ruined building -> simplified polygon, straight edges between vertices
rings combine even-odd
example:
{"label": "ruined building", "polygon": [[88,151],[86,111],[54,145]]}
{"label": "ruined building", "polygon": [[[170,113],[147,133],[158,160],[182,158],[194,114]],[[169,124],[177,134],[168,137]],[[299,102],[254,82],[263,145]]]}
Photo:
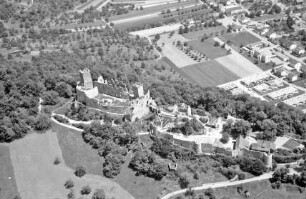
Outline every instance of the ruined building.
{"label": "ruined building", "polygon": [[118,116],[123,116],[128,114],[132,116],[132,120],[143,116],[149,112],[148,105],[154,102],[153,101],[150,96],[150,92],[148,90],[147,94],[144,94],[143,85],[139,83],[135,83],[132,87],[132,92],[129,92],[125,84],[118,82],[112,81],[111,83],[104,79],[102,76],[98,77],[97,81],[93,81],[92,79],[90,70],[86,68],[86,69],[80,71],[80,77],[81,81],[77,85],[76,89],[77,93],[77,100],[82,103],[91,108],[99,110],[106,113]]}

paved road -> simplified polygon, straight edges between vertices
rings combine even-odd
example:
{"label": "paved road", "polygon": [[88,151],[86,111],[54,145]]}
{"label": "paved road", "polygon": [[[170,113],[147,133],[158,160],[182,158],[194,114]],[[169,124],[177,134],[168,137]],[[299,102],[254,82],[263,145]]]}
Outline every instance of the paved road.
{"label": "paved road", "polygon": [[[238,181],[226,181],[214,183],[210,183],[204,184],[201,186],[192,188],[192,190],[198,191],[200,190],[204,190],[210,188],[217,188],[226,187],[243,184],[251,182],[266,180],[272,178],[272,176],[273,172],[269,172],[257,177],[252,178]],[[160,198],[163,199],[169,199],[177,195],[185,193],[188,189],[182,189],[170,193]]]}

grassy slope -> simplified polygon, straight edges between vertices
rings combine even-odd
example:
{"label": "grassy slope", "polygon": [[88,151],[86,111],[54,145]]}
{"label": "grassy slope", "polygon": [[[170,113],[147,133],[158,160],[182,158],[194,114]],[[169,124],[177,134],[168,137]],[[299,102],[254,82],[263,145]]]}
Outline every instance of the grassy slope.
{"label": "grassy slope", "polygon": [[[290,189],[291,185],[282,185],[282,188],[279,190],[272,189],[270,183],[267,179],[266,181],[256,182],[244,184],[242,185],[243,191],[242,195],[237,192],[237,186],[228,187],[215,189],[214,192],[217,199],[225,198],[228,199],[245,199],[244,191],[249,191],[250,193],[250,197],[248,198],[257,199],[304,199],[305,197],[304,193],[300,193],[296,188],[296,187],[289,191],[285,189]],[[204,191],[199,192],[201,191],[195,193],[199,196],[200,194],[204,195]],[[187,199],[188,197],[182,195],[182,199]]]}
{"label": "grassy slope", "polygon": [[202,42],[199,40],[195,40],[188,42],[189,46],[192,46],[194,50],[195,50],[201,53],[206,55],[207,57],[211,59],[215,59],[219,57],[225,56],[227,55],[227,51],[219,46],[220,47],[215,47],[214,45],[215,41],[212,39],[208,39],[203,42]]}
{"label": "grassy slope", "polygon": [[14,174],[14,170],[13,166],[11,162],[10,156],[9,147],[0,145],[0,198],[3,199],[13,199],[15,196],[19,195],[17,188],[17,187]]}
{"label": "grassy slope", "polygon": [[103,175],[103,171],[102,173],[104,159],[98,156],[97,150],[92,149],[90,145],[84,142],[80,132],[75,131],[71,129],[64,128],[56,124],[53,124],[52,130],[56,132],[58,137],[60,147],[61,147],[64,160],[67,165],[72,168],[76,168],[76,166],[84,166],[88,173]]}
{"label": "grassy slope", "polygon": [[201,86],[206,87],[219,85],[228,82],[233,81],[239,78],[239,77],[228,70],[212,59],[211,61],[201,63],[190,66],[184,67],[183,66],[182,70],[187,76],[186,78],[196,82]]}

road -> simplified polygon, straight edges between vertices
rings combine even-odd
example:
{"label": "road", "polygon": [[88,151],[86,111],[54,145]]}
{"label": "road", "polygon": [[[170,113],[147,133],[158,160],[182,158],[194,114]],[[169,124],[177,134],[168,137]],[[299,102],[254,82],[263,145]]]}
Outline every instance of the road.
{"label": "road", "polygon": [[[266,180],[272,178],[272,176],[273,172],[269,172],[257,177],[252,178],[238,181],[226,181],[214,183],[210,183],[204,184],[201,186],[192,188],[192,190],[196,191],[203,190],[210,188],[217,188],[233,186],[247,183],[252,182]],[[188,189],[182,189],[170,193],[160,198],[163,199],[169,199],[177,195],[185,193]]]}

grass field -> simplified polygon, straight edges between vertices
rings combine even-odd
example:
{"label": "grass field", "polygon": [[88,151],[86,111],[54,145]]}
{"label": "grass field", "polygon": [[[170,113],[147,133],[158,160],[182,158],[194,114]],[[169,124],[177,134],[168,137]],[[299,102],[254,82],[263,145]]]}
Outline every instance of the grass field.
{"label": "grass field", "polygon": [[3,199],[12,199],[16,196],[19,195],[17,188],[14,172],[14,170],[13,166],[11,162],[9,148],[8,146],[4,146],[0,145],[0,198]]}
{"label": "grass field", "polygon": [[215,27],[211,27],[205,28],[204,26],[203,30],[201,30],[189,32],[187,34],[183,34],[184,37],[190,40],[194,40],[199,39],[205,34],[209,36],[212,32],[214,35],[217,31],[220,34],[223,29],[226,33],[226,28],[223,26],[217,26]]}
{"label": "grass field", "polygon": [[227,51],[219,46],[217,47],[214,46],[215,41],[213,39],[209,38],[210,39],[207,39],[203,42],[199,41],[201,40],[196,40],[190,41],[188,42],[189,46],[192,46],[194,50],[195,50],[201,53],[206,55],[208,58],[213,59],[220,57],[226,56],[227,55]]}
{"label": "grass field", "polygon": [[[75,168],[68,167],[63,160],[62,150],[58,142],[57,134],[54,129],[42,134],[33,133],[18,141],[14,141],[11,145],[10,155],[11,155],[13,165],[18,189],[22,199],[51,198],[49,199],[58,198],[66,198],[69,190],[65,189],[64,184],[70,178],[74,183],[74,187],[73,187],[76,198],[80,197],[80,191],[82,187],[88,185],[94,190],[98,188],[103,188],[108,198],[114,198],[118,199],[123,198],[134,199],[134,197],[124,190],[120,185],[109,179],[99,175],[90,174],[88,173],[81,178],[75,176],[74,174]],[[83,151],[82,146],[78,146],[77,143],[71,143],[71,145],[75,145],[75,149],[74,153],[78,154]],[[57,156],[61,160],[60,164],[56,165],[52,164]],[[84,199],[88,199],[92,198],[92,192],[91,194],[81,197]],[[85,158],[91,154],[84,153],[81,158]],[[87,158],[88,164],[91,164],[93,161]],[[76,156],[74,156],[71,151],[71,159]]]}
{"label": "grass field", "polygon": [[188,80],[193,81],[204,87],[215,86],[222,84],[239,79],[239,77],[227,69],[217,62],[213,60],[212,60],[210,61],[209,61],[193,65],[181,68],[185,75]]}
{"label": "grass field", "polygon": [[231,41],[232,44],[240,48],[241,45],[247,45],[261,41],[258,38],[247,32],[243,31],[244,32],[234,33],[228,33],[221,36],[220,37],[222,40],[226,42],[227,40]]}
{"label": "grass field", "polygon": [[85,167],[88,173],[103,175],[103,167],[104,159],[98,155],[97,150],[92,149],[92,148],[89,144],[85,143],[81,135],[81,132],[75,131],[76,130],[66,128],[54,123],[52,128],[57,134],[58,139],[62,152],[63,157],[68,167],[75,168],[81,165]]}

